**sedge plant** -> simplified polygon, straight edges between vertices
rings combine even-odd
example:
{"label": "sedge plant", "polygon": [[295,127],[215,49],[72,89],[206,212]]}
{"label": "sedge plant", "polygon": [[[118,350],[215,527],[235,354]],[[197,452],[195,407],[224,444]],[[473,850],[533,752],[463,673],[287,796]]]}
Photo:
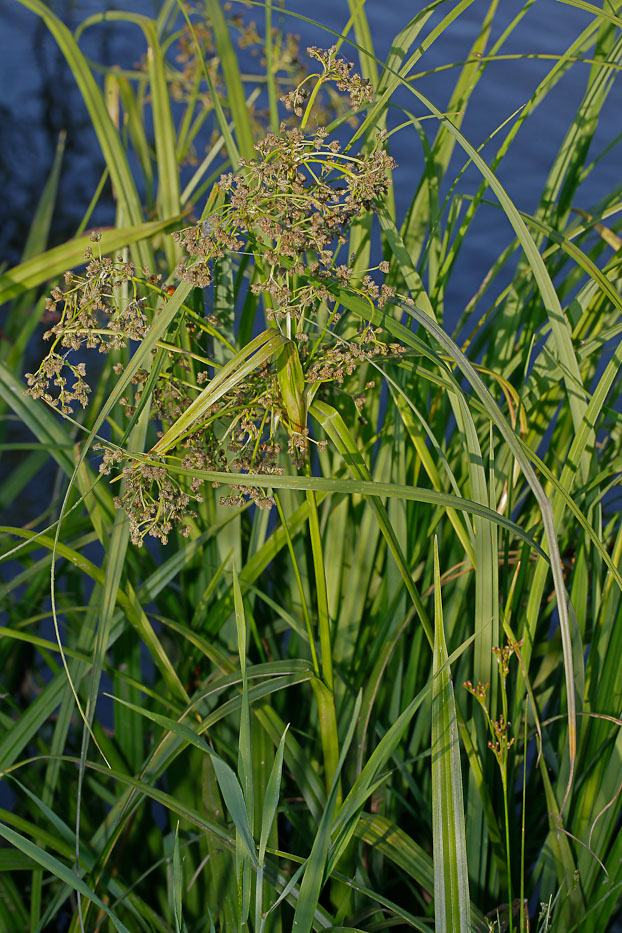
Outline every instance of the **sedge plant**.
{"label": "sedge plant", "polygon": [[[90,216],[105,186],[99,185],[75,238],[54,247],[39,235],[20,264],[0,275],[0,297],[7,307],[0,363],[3,456],[23,458],[0,488],[5,507],[39,483],[44,493],[41,511],[2,526],[3,694],[0,772],[11,801],[1,812],[0,916],[3,930],[133,931],[504,930],[604,931],[617,914],[622,894],[620,815],[622,528],[620,524],[620,190],[586,205],[583,184],[619,139],[595,137],[622,65],[621,5],[573,1],[586,18],[572,46],[549,61],[529,100],[480,146],[467,140],[461,126],[478,88],[505,59],[504,44],[534,3],[529,0],[493,43],[497,0],[484,4],[467,61],[456,64],[454,90],[443,110],[420,90],[432,48],[472,5],[470,0],[424,5],[394,38],[385,62],[377,59],[364,3],[350,3],[337,38],[316,23],[317,40],[304,54],[295,39],[296,15],[268,1],[226,10],[218,1],[163,3],[153,18],[125,11],[93,15],[73,34],[42,0],[18,0],[50,30],[75,77],[115,191],[115,225],[93,229]],[[497,172],[519,131],[571,68],[583,70],[585,90],[531,215],[509,197]],[[451,307],[462,247],[485,210],[507,218],[507,239],[473,299]],[[99,75],[80,49],[80,37],[106,20],[142,38],[143,62]],[[419,157],[416,176],[394,156],[395,139],[408,139]],[[41,200],[53,214],[61,150]],[[401,171],[410,171],[408,203],[395,196]],[[466,169],[479,173],[475,194],[461,186]]]}

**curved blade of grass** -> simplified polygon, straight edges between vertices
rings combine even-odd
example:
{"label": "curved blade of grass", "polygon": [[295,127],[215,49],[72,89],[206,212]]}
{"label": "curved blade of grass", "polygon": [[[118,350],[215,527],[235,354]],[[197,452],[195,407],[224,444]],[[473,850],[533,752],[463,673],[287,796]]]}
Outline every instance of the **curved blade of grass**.
{"label": "curved blade of grass", "polygon": [[[0,275],[0,304],[69,270],[84,263],[84,253],[87,247],[92,246],[89,235],[68,241],[18,265]],[[143,223],[117,230],[110,229],[105,232],[105,252],[112,252],[149,238],[170,228],[180,218],[176,217],[167,219]]]}
{"label": "curved blade of grass", "polygon": [[[205,479],[210,482],[267,488],[302,490],[350,495],[358,494],[372,498],[382,498],[393,497],[436,505],[445,508],[452,508],[482,517],[512,532],[523,540],[548,562],[548,557],[536,540],[510,519],[486,506],[465,498],[424,488],[356,479],[338,479],[317,477],[229,473],[195,469],[191,470],[178,467],[174,464],[166,464],[171,472]],[[279,536],[279,548],[286,543]],[[357,458],[361,454],[356,448]],[[243,572],[239,579],[244,580]]]}
{"label": "curved blade of grass", "polygon": [[[89,17],[83,22],[76,34],[76,38],[89,27],[99,22],[110,21],[118,21],[131,22],[141,28],[148,44],[147,60],[150,85],[154,135],[158,173],[158,193],[157,197],[162,219],[170,218],[180,213],[179,167],[176,156],[176,135],[171,111],[169,90],[165,73],[165,63],[158,36],[157,23],[148,17],[139,14],[122,11],[107,11]],[[174,262],[175,256],[174,243],[167,241],[167,258],[171,266]]]}
{"label": "curved blade of grass", "polygon": [[434,537],[434,593],[435,616],[433,663],[432,714],[432,797],[435,928],[439,933],[468,933],[470,926],[469,886],[468,877],[465,826],[457,719],[444,633],[438,550],[438,540]]}
{"label": "curved blade of grass", "polygon": [[383,906],[391,914],[404,920],[407,926],[422,933],[433,933],[432,928],[399,905],[395,902],[386,897],[382,896],[379,892],[339,872],[335,871],[333,875],[335,879],[350,887],[354,891],[364,895],[373,901]]}
{"label": "curved blade of grass", "polygon": [[431,895],[433,895],[434,881],[434,870],[432,858],[423,848],[402,829],[394,824],[387,816],[379,813],[372,814],[363,812],[360,817],[354,834],[374,847],[378,846],[389,859],[402,869]]}
{"label": "curved blade of grass", "polygon": [[146,717],[191,745],[210,756],[224,801],[245,849],[254,867],[257,868],[257,858],[255,846],[246,808],[243,792],[237,777],[229,765],[212,751],[201,736],[185,724],[138,707],[131,703],[114,698],[118,703]]}
{"label": "curved blade of grass", "polygon": [[586,12],[592,13],[595,17],[605,19],[622,29],[622,17],[619,16],[605,9],[600,8],[583,0],[556,0],[558,2],[581,9]]}
{"label": "curved blade of grass", "polygon": [[[405,872],[433,897],[434,875],[432,857],[403,830],[383,814],[362,812],[355,830],[355,835],[386,857]],[[471,911],[472,929],[482,930],[486,929],[486,922],[475,904],[471,903]],[[406,918],[415,929],[430,930],[427,926],[419,926],[412,922],[414,918],[410,916]],[[398,905],[391,906],[390,901],[387,906],[400,914]],[[340,873],[335,871],[335,877],[340,878]],[[378,903],[384,903],[383,899],[378,898]]]}
{"label": "curved blade of grass", "polygon": [[72,889],[92,901],[107,915],[115,930],[119,933],[130,933],[126,926],[121,922],[110,908],[70,869],[56,858],[20,834],[0,823],[0,834],[4,839]]}
{"label": "curved blade of grass", "polygon": [[236,354],[232,358],[205,387],[192,403],[157,442],[150,453],[163,454],[183,437],[212,405],[244,379],[248,374],[271,358],[275,351],[287,342],[285,337],[273,329],[269,329],[258,336]]}
{"label": "curved blade of grass", "polygon": [[[236,843],[223,824],[216,823],[205,818],[201,813],[186,805],[180,800],[145,781],[124,772],[120,772],[90,761],[87,765],[88,769],[103,776],[107,779],[112,779],[137,791],[142,795],[157,802],[181,818],[216,837],[220,843],[233,851]],[[67,755],[60,755],[59,760],[76,766],[80,762],[76,757]],[[32,758],[14,765],[14,770],[40,760],[37,758]]]}

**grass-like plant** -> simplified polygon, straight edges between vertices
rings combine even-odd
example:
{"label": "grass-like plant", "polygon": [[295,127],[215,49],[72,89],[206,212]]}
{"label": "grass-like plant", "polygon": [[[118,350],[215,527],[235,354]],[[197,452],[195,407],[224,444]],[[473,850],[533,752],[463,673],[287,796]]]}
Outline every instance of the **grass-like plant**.
{"label": "grass-like plant", "polygon": [[[594,132],[622,63],[622,4],[561,0],[585,11],[585,28],[565,54],[553,60],[527,104],[478,149],[460,131],[469,100],[532,0],[491,47],[489,41],[498,0],[491,1],[444,113],[418,90],[429,48],[473,2],[432,2],[403,26],[385,62],[376,59],[364,4],[352,2],[343,32],[301,53],[271,1],[228,13],[218,0],[187,6],[165,0],[156,18],[121,12],[94,15],[73,35],[41,0],[18,0],[50,29],[75,77],[105,158],[105,176],[74,239],[50,249],[47,242],[60,171],[60,149],[21,264],[0,275],[0,299],[7,307],[0,369],[4,451],[16,449],[8,429],[17,420],[30,433],[19,469],[6,476],[0,497],[7,506],[40,479],[50,503],[42,514],[3,528],[2,725],[0,773],[13,803],[1,813],[0,925],[4,931],[146,931],[419,930],[606,931],[621,902],[622,529],[616,495],[620,472],[620,191],[586,206],[580,186],[598,166]],[[512,203],[496,170],[531,114],[571,66],[585,71],[585,93],[531,216]],[[477,294],[458,316],[445,299],[473,220],[483,207],[505,214],[512,232]],[[105,95],[79,45],[80,34],[107,19],[143,33],[144,66],[105,72]],[[394,198],[393,134],[408,134],[422,157],[421,177],[408,205]],[[92,231],[90,217],[108,177],[114,185],[115,227]],[[478,169],[482,184],[467,198],[458,184],[467,165]],[[260,51],[248,75],[248,47]]]}

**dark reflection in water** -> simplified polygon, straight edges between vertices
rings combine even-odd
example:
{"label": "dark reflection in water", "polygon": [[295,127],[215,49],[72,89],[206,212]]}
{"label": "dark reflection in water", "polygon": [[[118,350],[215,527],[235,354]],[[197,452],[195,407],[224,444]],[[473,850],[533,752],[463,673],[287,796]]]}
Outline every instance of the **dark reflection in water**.
{"label": "dark reflection in water", "polygon": [[[34,213],[50,170],[61,130],[67,131],[61,179],[52,229],[50,246],[74,236],[104,168],[104,161],[75,80],[59,47],[42,21],[15,0],[1,0],[0,5],[0,31],[2,50],[0,58],[0,128],[0,182],[3,193],[0,229],[0,261],[10,265],[19,262]],[[134,65],[144,53],[132,31],[113,23],[104,23],[88,31],[80,42],[83,52],[103,65]],[[109,3],[60,0],[52,0],[48,5],[72,31],[86,16],[112,7]],[[94,223],[111,223],[114,216],[111,187],[107,185],[94,216]],[[132,1],[131,9],[153,15],[154,4]]]}

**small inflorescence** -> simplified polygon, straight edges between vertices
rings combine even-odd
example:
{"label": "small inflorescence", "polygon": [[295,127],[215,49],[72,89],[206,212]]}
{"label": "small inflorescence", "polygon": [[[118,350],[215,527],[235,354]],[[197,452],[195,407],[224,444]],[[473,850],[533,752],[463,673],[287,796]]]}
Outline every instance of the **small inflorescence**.
{"label": "small inflorescence", "polygon": [[[142,278],[137,277],[133,263],[124,261],[122,257],[95,256],[92,247],[88,247],[84,255],[86,267],[83,275],[68,270],[64,276],[65,289],[55,286],[45,304],[46,314],[56,322],[42,337],[51,342],[51,348],[36,373],[26,373],[27,393],[36,399],[40,398],[65,415],[73,413],[73,401],[85,408],[91,388],[86,381],[86,364],[82,361],[74,363],[69,359],[70,353],[86,349],[106,353],[126,347],[129,341],[142,342],[148,331],[146,298],[137,298],[136,288],[140,280],[156,287],[161,277],[152,275],[148,269],[142,269]],[[90,236],[92,242],[99,243],[102,235],[96,232]],[[128,289],[132,291],[130,299],[124,295]]]}
{"label": "small inflorescence", "polygon": [[483,683],[479,680],[475,686],[471,681],[464,682],[463,686],[479,703],[485,715],[491,736],[488,746],[494,754],[502,773],[505,774],[508,753],[515,740],[510,734],[511,723],[507,719],[507,703],[506,680],[509,673],[510,660],[513,654],[518,654],[518,650],[522,645],[522,641],[511,641],[503,647],[491,647],[497,663],[504,711],[497,719],[493,720],[490,715],[487,702],[490,683]]}

